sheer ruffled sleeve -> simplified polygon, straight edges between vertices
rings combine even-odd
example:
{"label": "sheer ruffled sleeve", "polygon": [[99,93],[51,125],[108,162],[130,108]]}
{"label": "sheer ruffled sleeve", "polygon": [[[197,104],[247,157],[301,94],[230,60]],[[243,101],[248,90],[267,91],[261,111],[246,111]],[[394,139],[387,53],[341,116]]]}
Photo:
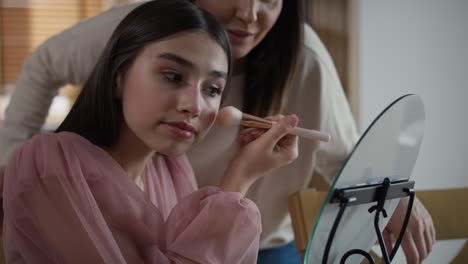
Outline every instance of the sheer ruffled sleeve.
{"label": "sheer ruffled sleeve", "polygon": [[199,263],[256,263],[259,246],[259,238],[261,231],[261,225],[260,214],[256,206],[251,200],[244,198],[240,193],[224,192],[214,187],[205,187],[181,200],[172,211],[166,223],[167,237],[167,250],[172,257],[183,256],[190,256],[190,260]]}
{"label": "sheer ruffled sleeve", "polygon": [[[259,211],[253,202],[242,197],[240,193],[223,192],[213,187],[204,188],[187,195],[177,201],[166,219],[158,208],[115,163],[100,149],[77,136],[51,134],[37,136],[22,146],[6,166],[4,200],[4,249],[7,263],[195,263],[255,263],[258,251],[259,235],[261,231]],[[161,175],[164,179],[170,175]]]}
{"label": "sheer ruffled sleeve", "polygon": [[76,164],[71,164],[67,157],[67,151],[53,135],[41,135],[34,138],[23,145],[12,158],[6,168],[4,196],[4,244],[6,263],[126,263],[116,243],[101,214],[95,201],[93,200],[89,188],[84,188],[87,184],[85,178],[78,176],[82,172]]}

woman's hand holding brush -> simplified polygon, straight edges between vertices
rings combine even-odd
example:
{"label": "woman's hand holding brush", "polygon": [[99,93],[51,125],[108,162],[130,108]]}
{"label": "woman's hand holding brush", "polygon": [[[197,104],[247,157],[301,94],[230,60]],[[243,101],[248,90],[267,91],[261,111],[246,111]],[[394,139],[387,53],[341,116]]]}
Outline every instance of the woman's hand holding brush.
{"label": "woman's hand holding brush", "polygon": [[250,186],[259,178],[281,167],[290,163],[298,157],[298,143],[297,136],[288,133],[297,126],[298,118],[294,115],[284,117],[280,116],[272,117],[275,122],[269,130],[254,130],[248,129],[241,132],[239,136],[240,140],[240,148],[234,156],[229,164],[221,181],[220,186],[224,191],[233,191],[245,194]]}

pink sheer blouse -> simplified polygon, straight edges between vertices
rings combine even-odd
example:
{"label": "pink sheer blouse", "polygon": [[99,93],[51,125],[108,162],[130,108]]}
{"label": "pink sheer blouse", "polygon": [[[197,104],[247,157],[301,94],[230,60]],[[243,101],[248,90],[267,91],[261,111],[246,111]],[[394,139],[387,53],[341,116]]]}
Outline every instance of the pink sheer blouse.
{"label": "pink sheer blouse", "polygon": [[155,155],[152,163],[146,167],[143,192],[108,153],[76,134],[63,132],[58,134],[43,134],[35,137],[20,148],[6,167],[4,187],[4,246],[7,263],[256,263],[261,228],[259,211],[253,202],[242,197],[240,193],[224,192],[214,187],[207,187],[197,190],[192,170],[185,156],[171,158]]}

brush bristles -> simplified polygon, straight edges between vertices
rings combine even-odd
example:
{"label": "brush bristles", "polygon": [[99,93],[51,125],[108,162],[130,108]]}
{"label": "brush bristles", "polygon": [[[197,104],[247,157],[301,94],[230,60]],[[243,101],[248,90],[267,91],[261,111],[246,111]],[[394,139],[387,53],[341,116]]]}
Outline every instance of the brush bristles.
{"label": "brush bristles", "polygon": [[243,113],[235,107],[231,106],[228,106],[221,109],[218,114],[217,120],[216,120],[219,125],[224,127],[239,126],[239,125],[248,127],[261,128],[266,129],[270,128],[272,124],[270,121],[251,115]]}
{"label": "brush bristles", "polygon": [[243,113],[242,115],[242,119],[240,123],[243,126],[257,128],[268,129],[272,126],[272,122],[268,120],[251,115]]}
{"label": "brush bristles", "polygon": [[225,127],[238,126],[240,123],[242,119],[242,112],[236,108],[232,106],[228,106],[221,109],[220,110],[218,114],[216,122],[221,126]]}

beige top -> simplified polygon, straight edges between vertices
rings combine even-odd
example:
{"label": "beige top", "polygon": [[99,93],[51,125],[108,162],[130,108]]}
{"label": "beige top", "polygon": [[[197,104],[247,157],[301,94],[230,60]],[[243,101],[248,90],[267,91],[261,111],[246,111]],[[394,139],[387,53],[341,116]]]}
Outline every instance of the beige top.
{"label": "beige top", "polygon": [[[296,191],[306,187],[311,178],[314,169],[329,179],[335,176],[345,158],[357,140],[358,136],[351,112],[330,56],[317,36],[309,26],[305,26],[305,41],[299,67],[294,79],[285,114],[294,113],[298,115],[301,127],[320,130],[331,134],[331,143],[321,143],[300,139],[299,146],[299,158],[291,164],[259,180],[250,188],[248,195],[259,207],[262,217],[262,225],[261,248],[273,247],[287,243],[293,239],[293,234],[287,206],[288,195]],[[110,35],[123,17],[138,4],[112,8],[96,17],[84,20],[73,27],[51,38],[41,45],[25,62],[10,103],[6,111],[4,127],[0,128],[0,165],[4,165],[13,151],[20,144],[38,132],[44,121],[52,100],[57,93],[58,88],[67,83],[82,84],[91,72]],[[216,185],[232,152],[232,144],[236,133],[235,129],[223,129],[214,127],[203,142],[197,146],[189,154],[200,186]],[[241,108],[242,103],[241,94],[244,78],[240,75],[233,78],[232,88],[225,103]]]}

